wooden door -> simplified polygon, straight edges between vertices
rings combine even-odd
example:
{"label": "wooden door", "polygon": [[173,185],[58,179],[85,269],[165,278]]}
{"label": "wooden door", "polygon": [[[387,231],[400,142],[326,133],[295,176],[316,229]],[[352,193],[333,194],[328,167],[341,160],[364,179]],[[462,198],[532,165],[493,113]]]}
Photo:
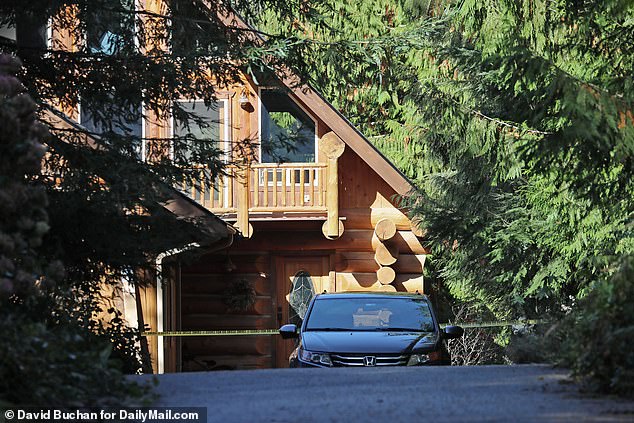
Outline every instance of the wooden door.
{"label": "wooden door", "polygon": [[[296,294],[294,294],[295,306],[291,306],[291,291],[298,288],[298,284],[302,284],[304,292],[307,285],[311,285],[314,293],[319,293],[328,288],[328,264],[329,260],[327,256],[307,256],[291,257],[276,257],[277,291],[276,300],[278,327],[290,322],[291,317],[296,318],[296,315],[301,307],[297,307]],[[296,344],[295,340],[283,340],[278,336],[276,347],[276,367],[288,367],[288,358]]]}

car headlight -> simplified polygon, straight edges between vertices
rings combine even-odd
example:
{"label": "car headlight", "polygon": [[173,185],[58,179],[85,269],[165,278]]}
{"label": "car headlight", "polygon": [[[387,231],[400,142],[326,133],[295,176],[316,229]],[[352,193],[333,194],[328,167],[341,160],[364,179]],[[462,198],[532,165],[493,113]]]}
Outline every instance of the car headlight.
{"label": "car headlight", "polygon": [[409,366],[414,366],[418,365],[429,364],[439,362],[443,359],[442,351],[431,351],[424,354],[412,354],[407,364]]}
{"label": "car headlight", "polygon": [[308,350],[300,349],[300,357],[302,361],[313,363],[329,366],[332,366],[332,362],[330,358],[329,354],[325,353],[306,351]]}
{"label": "car headlight", "polygon": [[426,363],[431,360],[428,354],[412,354],[407,364],[407,366],[412,366],[421,365]]}

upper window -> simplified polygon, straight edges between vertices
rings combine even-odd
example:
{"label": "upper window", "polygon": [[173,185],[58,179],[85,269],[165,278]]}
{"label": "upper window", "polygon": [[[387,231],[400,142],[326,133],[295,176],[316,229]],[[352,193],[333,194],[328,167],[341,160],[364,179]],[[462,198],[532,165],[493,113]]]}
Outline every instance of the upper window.
{"label": "upper window", "polygon": [[143,122],[141,105],[132,106],[125,110],[119,110],[112,104],[108,107],[101,107],[97,109],[89,104],[89,102],[82,97],[80,101],[80,112],[79,123],[83,126],[90,132],[102,137],[107,136],[112,140],[115,137],[125,138],[126,142],[133,146],[134,151],[138,158],[141,158],[142,132],[142,122]]}
{"label": "upper window", "polygon": [[218,155],[222,150],[222,142],[225,138],[224,131],[226,127],[225,123],[226,113],[224,101],[215,101],[208,106],[201,100],[189,100],[185,101],[179,101],[174,111],[175,116],[174,121],[175,154],[179,155],[189,162],[197,164],[203,163],[210,158],[210,155]]}
{"label": "upper window", "polygon": [[316,155],[315,122],[296,104],[289,97],[286,93],[278,90],[261,90],[261,163],[285,162],[306,163],[316,162]]}
{"label": "upper window", "polygon": [[142,134],[142,119],[141,106],[132,107],[128,110],[124,111],[109,110],[98,114],[84,101],[80,101],[80,123],[91,132],[98,134],[102,134],[105,132],[112,132],[118,135],[124,136],[129,135],[140,138]]}
{"label": "upper window", "polygon": [[91,13],[86,16],[86,40],[88,49],[92,53],[101,53],[107,55],[112,55],[130,47],[133,42],[135,29],[134,16],[134,0],[112,0],[108,5],[108,9],[101,9],[96,13]]}
{"label": "upper window", "polygon": [[[143,113],[140,99],[129,104],[123,104],[114,100],[119,98],[115,92],[103,94],[107,87],[100,87],[96,85],[93,91],[85,91],[80,98],[80,122],[87,130],[103,137],[107,137],[114,143],[117,136],[133,147],[138,158],[142,159]],[[118,54],[125,50],[134,49],[135,16],[134,12],[135,0],[113,0],[108,3],[108,7],[88,8],[82,18],[85,22],[85,33],[86,47],[91,54],[113,55]]]}
{"label": "upper window", "polygon": [[168,27],[171,37],[170,41],[172,54],[176,56],[185,57],[205,56],[210,55],[217,56],[221,56],[224,51],[228,50],[225,33],[226,29],[224,26],[215,24],[214,20],[209,18],[209,12],[203,2],[181,1],[172,1],[170,4],[170,11],[173,17]]}

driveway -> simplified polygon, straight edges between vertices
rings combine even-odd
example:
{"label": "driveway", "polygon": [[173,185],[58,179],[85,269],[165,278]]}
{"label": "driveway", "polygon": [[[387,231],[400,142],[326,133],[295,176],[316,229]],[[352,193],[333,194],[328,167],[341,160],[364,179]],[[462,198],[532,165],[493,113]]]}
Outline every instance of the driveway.
{"label": "driveway", "polygon": [[283,369],[170,374],[158,376],[160,384],[157,389],[161,397],[156,406],[186,406],[207,407],[208,422],[424,422],[469,422],[476,421],[525,422],[634,421],[634,402],[579,394],[575,385],[570,383],[565,371],[542,365],[515,366],[437,367],[352,369],[348,368],[326,369]]}

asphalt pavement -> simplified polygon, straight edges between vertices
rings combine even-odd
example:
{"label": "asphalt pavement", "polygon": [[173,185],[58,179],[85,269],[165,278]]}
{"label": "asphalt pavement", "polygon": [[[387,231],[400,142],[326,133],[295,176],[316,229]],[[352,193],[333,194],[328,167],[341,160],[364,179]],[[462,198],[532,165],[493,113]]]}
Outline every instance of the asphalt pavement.
{"label": "asphalt pavement", "polygon": [[159,384],[156,390],[161,396],[155,406],[175,406],[207,407],[208,422],[230,423],[235,422],[390,422],[465,422],[488,421],[511,422],[552,422],[621,421],[634,422],[634,402],[611,397],[580,394],[577,386],[570,382],[566,371],[543,365],[511,366],[421,367],[306,369],[284,369],[168,374],[158,376]]}

